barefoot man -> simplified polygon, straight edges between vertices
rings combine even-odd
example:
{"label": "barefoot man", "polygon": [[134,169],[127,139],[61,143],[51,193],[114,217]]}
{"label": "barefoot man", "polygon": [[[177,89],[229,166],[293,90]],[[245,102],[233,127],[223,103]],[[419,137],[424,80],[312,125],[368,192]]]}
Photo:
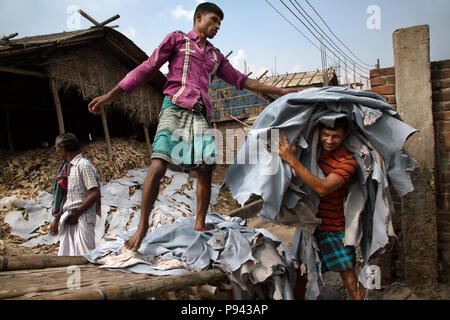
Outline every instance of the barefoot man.
{"label": "barefoot man", "polygon": [[204,134],[211,126],[208,120],[213,113],[207,88],[215,75],[240,90],[245,89],[280,96],[293,91],[264,85],[234,69],[222,53],[207,40],[215,37],[220,28],[224,15],[221,9],[215,4],[207,2],[199,5],[194,14],[194,29],[188,33],[176,31],[169,34],[147,60],[133,70],[109,92],[102,96],[96,98],[88,105],[90,112],[100,114],[102,106],[110,103],[123,93],[129,94],[134,90],[149,81],[165,63],[169,61],[169,72],[163,93],[165,97],[156,135],[153,143],[152,160],[144,185],[141,206],[141,216],[137,231],[125,244],[126,249],[138,251],[149,227],[149,217],[158,193],[161,180],[165,174],[168,163],[189,170],[195,170],[198,178],[196,220],[194,229],[199,232],[206,231],[205,220],[210,200],[211,190],[212,171],[215,167],[215,147],[213,139]]}

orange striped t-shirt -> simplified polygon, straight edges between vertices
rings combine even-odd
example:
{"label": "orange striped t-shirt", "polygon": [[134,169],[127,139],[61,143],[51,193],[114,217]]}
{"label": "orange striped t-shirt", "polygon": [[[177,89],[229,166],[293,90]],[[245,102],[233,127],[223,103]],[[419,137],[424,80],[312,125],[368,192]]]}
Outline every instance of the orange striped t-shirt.
{"label": "orange striped t-shirt", "polygon": [[340,231],[345,230],[344,208],[343,203],[352,177],[356,172],[358,165],[355,159],[344,146],[342,146],[332,154],[326,158],[319,160],[318,164],[326,176],[333,173],[341,177],[346,182],[340,188],[321,198],[317,216],[323,220],[319,228],[334,231]]}

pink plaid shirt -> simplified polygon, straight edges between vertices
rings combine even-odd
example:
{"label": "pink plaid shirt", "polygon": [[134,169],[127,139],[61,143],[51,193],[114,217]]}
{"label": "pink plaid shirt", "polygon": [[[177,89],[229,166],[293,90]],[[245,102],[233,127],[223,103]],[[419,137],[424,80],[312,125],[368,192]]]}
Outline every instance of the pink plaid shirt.
{"label": "pink plaid shirt", "polygon": [[172,103],[184,108],[192,109],[201,95],[207,109],[207,116],[212,116],[212,108],[208,91],[208,87],[215,75],[230,84],[235,86],[237,90],[243,90],[247,76],[233,68],[229,62],[217,48],[207,41],[206,48],[206,53],[198,45],[199,37],[193,30],[186,34],[180,31],[176,31],[169,34],[160,45],[147,60],[126,75],[118,84],[128,95],[134,90],[151,79],[165,62],[169,61],[169,72],[163,93],[169,96]]}

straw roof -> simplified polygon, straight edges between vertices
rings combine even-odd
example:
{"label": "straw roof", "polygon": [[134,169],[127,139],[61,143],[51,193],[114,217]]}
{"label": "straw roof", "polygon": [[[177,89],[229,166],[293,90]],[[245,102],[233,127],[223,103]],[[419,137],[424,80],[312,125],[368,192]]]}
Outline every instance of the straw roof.
{"label": "straw roof", "polygon": [[[85,29],[84,30],[29,37],[7,41],[0,41],[0,72],[15,72],[54,79],[58,89],[63,88],[75,87],[86,101],[103,94],[112,88],[131,70],[147,59],[147,55],[130,40],[119,32],[107,27]],[[111,107],[121,109],[133,120],[139,123],[147,125],[157,122],[163,96],[162,91],[167,78],[159,71],[154,78],[129,96],[123,96],[115,101]]]}

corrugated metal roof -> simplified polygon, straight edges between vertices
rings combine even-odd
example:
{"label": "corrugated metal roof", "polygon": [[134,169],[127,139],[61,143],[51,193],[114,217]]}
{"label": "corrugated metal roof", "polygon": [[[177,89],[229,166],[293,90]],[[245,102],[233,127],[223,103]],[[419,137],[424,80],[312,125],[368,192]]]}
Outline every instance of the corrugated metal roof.
{"label": "corrugated metal roof", "polygon": [[[273,86],[281,88],[282,87],[289,87],[308,86],[312,85],[323,84],[324,82],[323,76],[325,71],[317,70],[319,71],[293,73],[268,77],[264,77],[258,81],[262,83]],[[328,72],[328,79],[330,80],[336,76],[334,70],[331,68],[327,70]]]}

